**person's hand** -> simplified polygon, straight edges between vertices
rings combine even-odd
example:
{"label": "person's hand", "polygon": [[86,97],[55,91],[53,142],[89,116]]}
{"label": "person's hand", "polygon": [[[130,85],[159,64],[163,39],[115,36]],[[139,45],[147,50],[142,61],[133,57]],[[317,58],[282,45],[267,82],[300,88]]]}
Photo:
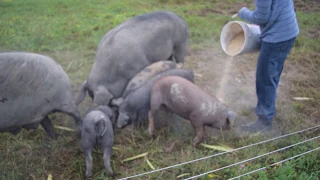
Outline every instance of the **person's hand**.
{"label": "person's hand", "polygon": [[242,7],[238,12],[238,16],[241,18],[243,18],[242,13],[243,12],[247,10],[250,10],[246,7]]}
{"label": "person's hand", "polygon": [[246,7],[241,7],[243,8],[239,9],[238,14],[239,14],[243,11],[249,9]]}

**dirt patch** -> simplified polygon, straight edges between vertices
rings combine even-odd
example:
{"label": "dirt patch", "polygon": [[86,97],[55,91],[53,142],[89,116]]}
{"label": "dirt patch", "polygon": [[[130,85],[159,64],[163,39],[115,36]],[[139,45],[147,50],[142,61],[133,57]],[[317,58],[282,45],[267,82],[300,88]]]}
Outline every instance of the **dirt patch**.
{"label": "dirt patch", "polygon": [[305,12],[319,12],[320,10],[320,5],[318,0],[308,0],[307,2],[303,0],[296,0],[294,1],[295,9],[295,10]]}
{"label": "dirt patch", "polygon": [[197,14],[200,16],[207,16],[209,14],[221,14],[223,15],[227,13],[223,10],[215,9],[207,8],[205,9],[201,9],[199,13]]}
{"label": "dirt patch", "polygon": [[320,30],[319,32],[320,27],[318,25],[317,27],[313,27],[309,29],[303,30],[301,30],[303,35],[311,39],[319,39],[320,37]]}

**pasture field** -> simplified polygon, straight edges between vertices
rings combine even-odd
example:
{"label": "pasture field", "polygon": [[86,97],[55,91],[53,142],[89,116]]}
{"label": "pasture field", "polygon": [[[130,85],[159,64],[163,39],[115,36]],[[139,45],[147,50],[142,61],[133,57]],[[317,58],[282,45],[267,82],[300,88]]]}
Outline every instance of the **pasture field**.
{"label": "pasture field", "polygon": [[[256,103],[255,90],[255,70],[258,53],[254,53],[237,56],[232,59],[223,52],[219,44],[220,30],[242,6],[253,7],[253,0],[153,0],[35,0],[0,0],[0,51],[13,50],[34,52],[47,55],[57,60],[67,73],[71,81],[75,98],[82,83],[88,75],[92,65],[98,44],[105,33],[130,17],[157,10],[166,10],[174,12],[184,18],[188,24],[190,32],[189,48],[184,67],[195,70],[196,79],[195,83],[209,93],[218,97],[239,115],[233,131],[224,131],[207,129],[205,144],[216,145],[222,144],[232,148],[240,147],[306,128],[318,125],[320,117],[320,3],[315,0],[294,0],[300,29],[296,43],[286,62],[278,91],[277,110],[273,131],[269,133],[246,134],[238,130],[239,125],[256,120],[253,109]],[[115,177],[107,177],[104,170],[101,151],[98,147],[93,154],[93,180],[117,179],[152,170],[144,158],[121,163],[126,158],[148,152],[147,158],[156,169],[222,152],[200,146],[192,147],[193,131],[189,123],[176,116],[163,116],[157,120],[167,120],[171,123],[158,123],[155,139],[150,139],[147,134],[147,125],[137,129],[129,126],[122,130],[116,129],[114,149],[111,162]],[[0,180],[38,180],[47,179],[50,174],[53,180],[67,180],[84,179],[85,161],[79,142],[74,133],[59,129],[54,129],[59,136],[57,140],[50,139],[41,127],[34,131],[23,130],[17,135],[6,133],[0,133]],[[231,153],[135,178],[136,179],[181,179],[177,176],[184,174],[183,178],[190,177],[281,148],[319,135],[320,130],[313,130]],[[320,153],[316,151],[278,166],[271,167],[244,177],[241,179],[291,179],[312,180],[320,178]],[[320,146],[320,140],[314,140],[289,149],[203,176],[198,179],[227,179],[274,163]],[[75,124],[73,119],[64,114],[56,113],[51,115],[54,125],[74,128]],[[90,106],[90,100],[87,95],[86,101],[79,105],[82,116]],[[293,97],[308,97],[314,100],[296,101]]]}

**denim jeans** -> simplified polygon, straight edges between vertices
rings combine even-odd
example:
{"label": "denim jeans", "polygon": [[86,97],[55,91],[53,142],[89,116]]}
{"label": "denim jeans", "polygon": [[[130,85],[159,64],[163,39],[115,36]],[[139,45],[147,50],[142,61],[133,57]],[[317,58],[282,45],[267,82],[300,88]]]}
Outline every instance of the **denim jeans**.
{"label": "denim jeans", "polygon": [[258,60],[256,72],[256,93],[258,102],[256,108],[256,113],[260,120],[267,124],[271,124],[275,114],[276,110],[275,106],[276,102],[277,95],[276,94],[278,85],[285,61],[287,57],[295,43],[296,37],[289,40],[283,42],[275,43],[262,42],[262,43]]}

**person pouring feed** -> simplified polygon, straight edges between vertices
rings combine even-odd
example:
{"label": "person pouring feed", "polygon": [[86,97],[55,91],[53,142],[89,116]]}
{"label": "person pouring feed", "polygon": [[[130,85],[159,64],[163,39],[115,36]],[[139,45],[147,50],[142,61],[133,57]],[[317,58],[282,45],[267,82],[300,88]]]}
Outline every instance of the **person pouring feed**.
{"label": "person pouring feed", "polygon": [[258,116],[258,120],[249,124],[241,126],[242,131],[246,131],[255,132],[265,130],[270,130],[272,126],[272,121],[276,112],[275,104],[277,96],[276,92],[283,68],[285,60],[293,47],[299,32],[299,27],[295,13],[293,0],[255,0],[255,10],[252,11],[245,7],[241,8],[238,12],[238,16],[242,19],[254,24],[259,25],[261,32],[260,38],[262,42],[261,43],[260,53],[258,57],[256,72],[256,93],[257,97],[256,114]]}

